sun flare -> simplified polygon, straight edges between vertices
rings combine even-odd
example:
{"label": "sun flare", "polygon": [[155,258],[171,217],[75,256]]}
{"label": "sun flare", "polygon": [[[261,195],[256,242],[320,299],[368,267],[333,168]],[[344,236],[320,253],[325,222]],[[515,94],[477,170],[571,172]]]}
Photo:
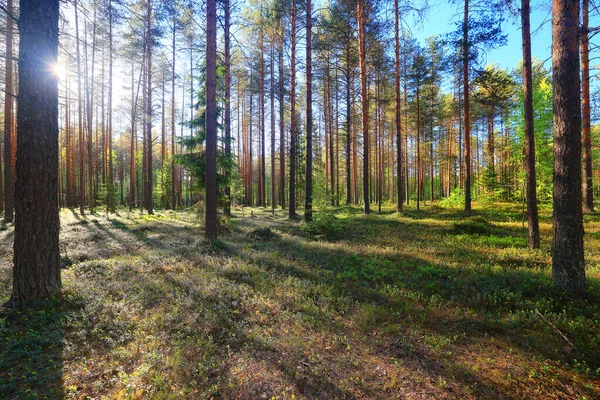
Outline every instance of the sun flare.
{"label": "sun flare", "polygon": [[59,79],[59,80],[63,80],[65,79],[67,74],[67,70],[65,66],[61,63],[57,62],[53,67],[53,70],[55,74]]}

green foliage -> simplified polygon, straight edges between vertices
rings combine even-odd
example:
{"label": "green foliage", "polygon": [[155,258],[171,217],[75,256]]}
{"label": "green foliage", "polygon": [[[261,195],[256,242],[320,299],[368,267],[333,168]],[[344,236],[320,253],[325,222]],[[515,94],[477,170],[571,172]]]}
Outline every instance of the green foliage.
{"label": "green foliage", "polygon": [[[534,124],[537,190],[537,197],[540,202],[548,202],[552,201],[553,153],[552,145],[553,139],[552,87],[550,71],[544,68],[543,64],[538,60],[534,59],[533,64],[533,92]],[[519,141],[513,142],[513,148],[511,152],[513,159],[522,164],[523,160],[523,148],[525,141],[524,133],[523,98],[523,90],[521,86],[517,93],[517,100],[513,104],[511,112],[511,123]],[[525,181],[524,171],[521,171],[519,178],[521,182]],[[514,72],[522,78],[522,67]]]}
{"label": "green foliage", "polygon": [[[206,140],[205,124],[206,124],[204,105],[206,101],[203,89],[198,93],[198,101],[195,106],[196,110],[196,117],[186,124],[193,129],[194,135],[190,137],[184,137],[179,139],[180,143],[188,150],[181,154],[175,156],[175,161],[188,169],[194,178],[196,189],[202,190],[205,188],[206,168],[206,152],[204,148]],[[237,163],[233,153],[226,154],[224,150],[225,138],[220,136],[218,140],[222,145],[217,147],[217,153],[216,157],[217,167],[217,202],[221,208],[226,205],[229,200],[225,193],[225,188],[230,186],[236,177]],[[218,68],[218,81],[223,79],[224,70]],[[217,106],[217,121],[220,120],[221,108]],[[202,74],[200,80],[204,79]]]}
{"label": "green foliage", "polygon": [[171,206],[172,194],[172,184],[171,163],[169,159],[164,162],[162,169],[158,170],[157,177],[157,185],[154,186],[154,196],[160,199],[160,203],[163,209],[165,209]]}
{"label": "green foliage", "polygon": [[464,205],[465,199],[464,193],[463,193],[462,189],[458,188],[454,188],[451,192],[450,196],[446,197],[441,200],[440,199],[439,205],[443,207],[448,207],[459,206]]}
{"label": "green foliage", "polygon": [[322,239],[332,241],[334,241],[340,238],[345,226],[343,220],[330,213],[323,212],[315,214],[313,220],[303,225],[302,230],[311,237],[318,240]]}
{"label": "green foliage", "polygon": [[460,234],[488,235],[490,235],[492,226],[485,218],[479,216],[475,216],[462,221],[454,222],[453,225],[453,232]]}

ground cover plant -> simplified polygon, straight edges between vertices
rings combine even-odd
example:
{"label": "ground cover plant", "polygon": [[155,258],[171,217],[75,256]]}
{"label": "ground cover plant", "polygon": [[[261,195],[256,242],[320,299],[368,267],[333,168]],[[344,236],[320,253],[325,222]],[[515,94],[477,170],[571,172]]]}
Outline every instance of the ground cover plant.
{"label": "ground cover plant", "polygon": [[[600,397],[600,222],[597,214],[585,215],[585,245],[589,288],[587,299],[573,299],[553,288],[550,261],[551,213],[541,209],[542,249],[528,251],[520,206],[497,203],[478,206],[470,217],[457,208],[433,206],[396,214],[389,205],[382,214],[362,215],[360,209],[351,207],[317,209],[313,222],[288,221],[286,213],[259,208],[234,211],[234,217],[212,247],[204,242],[200,220],[194,212],[159,211],[151,216],[121,209],[115,214],[82,215],[69,209],[61,211],[62,294],[48,303],[22,311],[6,310],[0,318],[0,398],[242,398],[309,399],[358,398],[546,398],[591,399]],[[9,223],[0,229],[0,302],[10,297],[13,226]]]}

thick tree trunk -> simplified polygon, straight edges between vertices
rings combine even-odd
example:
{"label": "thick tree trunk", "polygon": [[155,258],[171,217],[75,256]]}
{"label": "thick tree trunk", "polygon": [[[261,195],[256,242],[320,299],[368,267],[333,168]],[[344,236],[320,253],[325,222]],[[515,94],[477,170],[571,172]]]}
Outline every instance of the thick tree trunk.
{"label": "thick tree trunk", "polygon": [[538,213],[536,176],[535,167],[535,144],[534,125],[533,102],[532,70],[531,49],[530,24],[530,0],[522,0],[521,6],[523,57],[523,73],[525,136],[525,168],[527,183],[528,230],[529,236],[529,248],[536,249],[540,247],[540,239]]}
{"label": "thick tree trunk", "polygon": [[58,57],[58,34],[59,0],[21,0],[20,5],[19,29],[20,33],[19,58],[19,96],[16,170],[17,180],[15,197],[16,213],[14,247],[13,289],[9,305],[18,307],[29,301],[41,300],[57,294],[61,288],[59,241],[58,185],[58,77],[46,66],[56,64]]}
{"label": "thick tree trunk", "polygon": [[552,254],[553,261],[552,276],[556,287],[576,296],[585,296],[586,288],[583,239],[584,232],[582,206],[581,163],[581,117],[579,47],[579,0],[554,0],[552,10],[552,29],[553,45],[552,58],[553,70],[554,152],[553,231]]}
{"label": "thick tree trunk", "polygon": [[312,30],[312,11],[311,0],[306,0],[306,83],[307,87],[306,98],[307,103],[306,106],[306,164],[305,209],[304,217],[306,221],[312,221],[312,202],[313,192],[312,171],[313,167],[312,150],[312,131],[313,127],[312,102],[312,56],[311,52]]}
{"label": "thick tree trunk", "polygon": [[217,239],[217,168],[216,164],[217,152],[217,136],[216,81],[216,58],[217,54],[216,37],[216,23],[217,19],[216,12],[216,0],[207,0],[206,6],[207,10],[206,79],[206,163],[205,198],[206,202],[205,233],[206,239],[212,242]]}

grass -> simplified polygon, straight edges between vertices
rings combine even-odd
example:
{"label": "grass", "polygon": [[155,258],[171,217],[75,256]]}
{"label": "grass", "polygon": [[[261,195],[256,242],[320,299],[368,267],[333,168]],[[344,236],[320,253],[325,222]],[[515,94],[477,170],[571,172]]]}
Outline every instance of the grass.
{"label": "grass", "polygon": [[[196,214],[189,212],[158,212],[155,217],[121,210],[117,215],[81,215],[69,209],[61,213],[61,252],[63,264],[63,294],[46,304],[22,312],[8,311],[0,318],[0,398],[212,398],[378,398],[554,398],[591,399],[600,397],[600,221],[597,214],[586,215],[586,252],[589,293],[587,299],[571,299],[552,288],[550,251],[551,211],[541,211],[542,250],[528,251],[519,205],[495,204],[466,217],[459,209],[432,207],[395,214],[390,206],[380,215],[361,216],[359,208],[346,207],[317,211],[314,223],[288,222],[286,213],[260,209],[236,213],[229,227],[213,248],[204,242]],[[10,294],[13,227],[9,225],[0,232],[0,301],[5,302]]]}

